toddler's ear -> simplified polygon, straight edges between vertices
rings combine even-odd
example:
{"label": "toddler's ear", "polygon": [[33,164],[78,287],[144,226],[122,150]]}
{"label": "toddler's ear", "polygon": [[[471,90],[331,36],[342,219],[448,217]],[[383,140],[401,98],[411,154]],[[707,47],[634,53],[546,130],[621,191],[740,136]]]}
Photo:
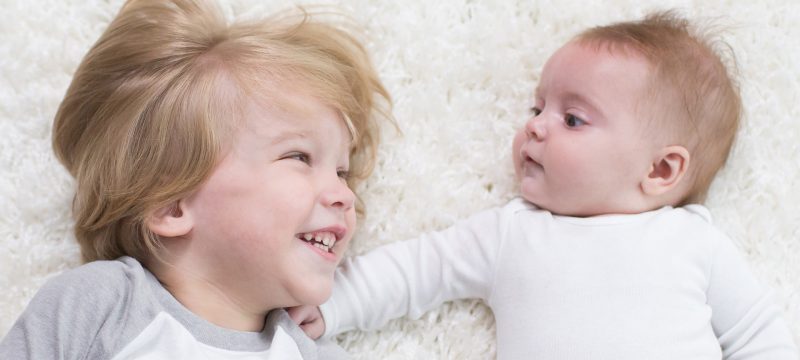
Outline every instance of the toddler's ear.
{"label": "toddler's ear", "polygon": [[687,149],[681,146],[668,146],[661,149],[657,156],[651,165],[648,175],[642,182],[642,189],[647,195],[656,196],[662,195],[677,187],[680,182],[686,173],[690,160],[690,155]]}
{"label": "toddler's ear", "polygon": [[150,231],[162,237],[177,237],[186,235],[193,229],[193,220],[188,212],[184,211],[185,202],[180,200],[156,211],[147,218],[146,225]]}

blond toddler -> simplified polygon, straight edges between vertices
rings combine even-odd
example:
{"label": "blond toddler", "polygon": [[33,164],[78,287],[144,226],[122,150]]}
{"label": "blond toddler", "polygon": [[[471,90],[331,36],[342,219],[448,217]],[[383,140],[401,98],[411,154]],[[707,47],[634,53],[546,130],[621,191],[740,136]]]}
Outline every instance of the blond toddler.
{"label": "blond toddler", "polygon": [[53,131],[53,147],[58,158],[76,179],[77,188],[74,200],[75,233],[86,264],[49,280],[40,290],[0,344],[0,359],[318,359],[346,357],[341,347],[309,339],[281,308],[306,304],[317,305],[329,298],[335,269],[349,243],[356,225],[357,200],[351,188],[370,173],[375,155],[379,113],[388,114],[389,99],[361,45],[345,31],[306,12],[281,13],[259,21],[228,24],[215,4],[200,0],[130,0],[124,6],[81,63],[57,113]]}

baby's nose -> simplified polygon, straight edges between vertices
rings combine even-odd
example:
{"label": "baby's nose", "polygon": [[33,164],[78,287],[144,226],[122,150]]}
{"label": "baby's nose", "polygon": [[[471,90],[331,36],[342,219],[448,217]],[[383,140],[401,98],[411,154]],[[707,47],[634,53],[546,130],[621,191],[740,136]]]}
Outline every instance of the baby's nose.
{"label": "baby's nose", "polygon": [[538,140],[542,140],[546,135],[546,126],[544,117],[540,114],[530,118],[526,123],[525,130],[529,138]]}

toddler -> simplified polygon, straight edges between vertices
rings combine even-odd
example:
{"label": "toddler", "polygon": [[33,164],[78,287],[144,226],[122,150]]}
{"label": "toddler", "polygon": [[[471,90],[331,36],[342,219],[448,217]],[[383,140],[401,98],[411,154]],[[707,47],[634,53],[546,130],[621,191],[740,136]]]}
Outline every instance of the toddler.
{"label": "toddler", "polygon": [[318,359],[346,357],[341,348],[309,339],[281,308],[306,304],[320,305],[331,293],[334,271],[350,241],[356,222],[356,197],[350,189],[371,172],[378,140],[377,114],[389,115],[389,97],[357,39],[339,28],[312,18],[310,14],[278,14],[259,22],[227,24],[218,7],[200,0],[129,0],[81,63],[54,120],[53,143],[56,156],[76,179],[77,188],[74,200],[75,232],[86,264],[50,280],[36,295],[0,344],[0,359],[120,359],[143,358],[176,359]]}
{"label": "toddler", "polygon": [[365,255],[346,260],[337,274],[332,298],[320,307],[293,308],[289,313],[312,337],[354,329],[374,329],[403,314],[415,318],[451,299],[480,298],[493,310],[497,329],[497,358],[511,359],[798,359],[794,343],[767,291],[750,272],[728,237],[712,226],[709,212],[701,204],[714,176],[726,160],[739,124],[741,104],[737,89],[707,38],[674,12],[658,12],[641,20],[588,29],[556,51],[545,65],[536,92],[531,117],[513,140],[513,159],[522,197],[502,207],[483,211],[443,231],[384,246]]}

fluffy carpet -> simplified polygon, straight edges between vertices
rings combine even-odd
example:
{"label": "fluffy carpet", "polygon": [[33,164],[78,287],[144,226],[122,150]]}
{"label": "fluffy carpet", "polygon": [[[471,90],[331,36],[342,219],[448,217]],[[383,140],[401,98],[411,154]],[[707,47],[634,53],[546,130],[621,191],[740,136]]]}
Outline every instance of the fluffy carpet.
{"label": "fluffy carpet", "polygon": [[[333,3],[364,26],[367,46],[396,103],[394,112],[403,134],[385,130],[378,168],[361,190],[369,215],[361,225],[349,254],[363,253],[376,246],[445,227],[458,219],[488,207],[502,204],[515,195],[509,148],[514,130],[525,121],[529,99],[542,66],[549,54],[583,27],[638,17],[649,10],[675,6],[692,18],[714,19],[728,27],[724,37],[736,51],[746,116],[729,163],[713,185],[707,204],[719,226],[731,236],[762,281],[771,287],[796,340],[800,340],[800,170],[800,46],[800,2],[788,0],[674,0],[660,1],[445,0],[343,0]],[[50,147],[51,121],[77,64],[122,4],[120,0],[0,0],[0,336],[4,335],[39,287],[50,277],[80,264],[78,249],[71,232],[70,205],[74,182],[55,160]],[[490,311],[478,301],[458,301],[430,312],[416,320],[398,319],[375,333],[351,332],[337,338],[357,358],[409,359],[418,358],[482,359],[494,357],[494,322]],[[254,17],[283,7],[285,2],[262,0],[238,0],[223,3],[230,17]]]}

